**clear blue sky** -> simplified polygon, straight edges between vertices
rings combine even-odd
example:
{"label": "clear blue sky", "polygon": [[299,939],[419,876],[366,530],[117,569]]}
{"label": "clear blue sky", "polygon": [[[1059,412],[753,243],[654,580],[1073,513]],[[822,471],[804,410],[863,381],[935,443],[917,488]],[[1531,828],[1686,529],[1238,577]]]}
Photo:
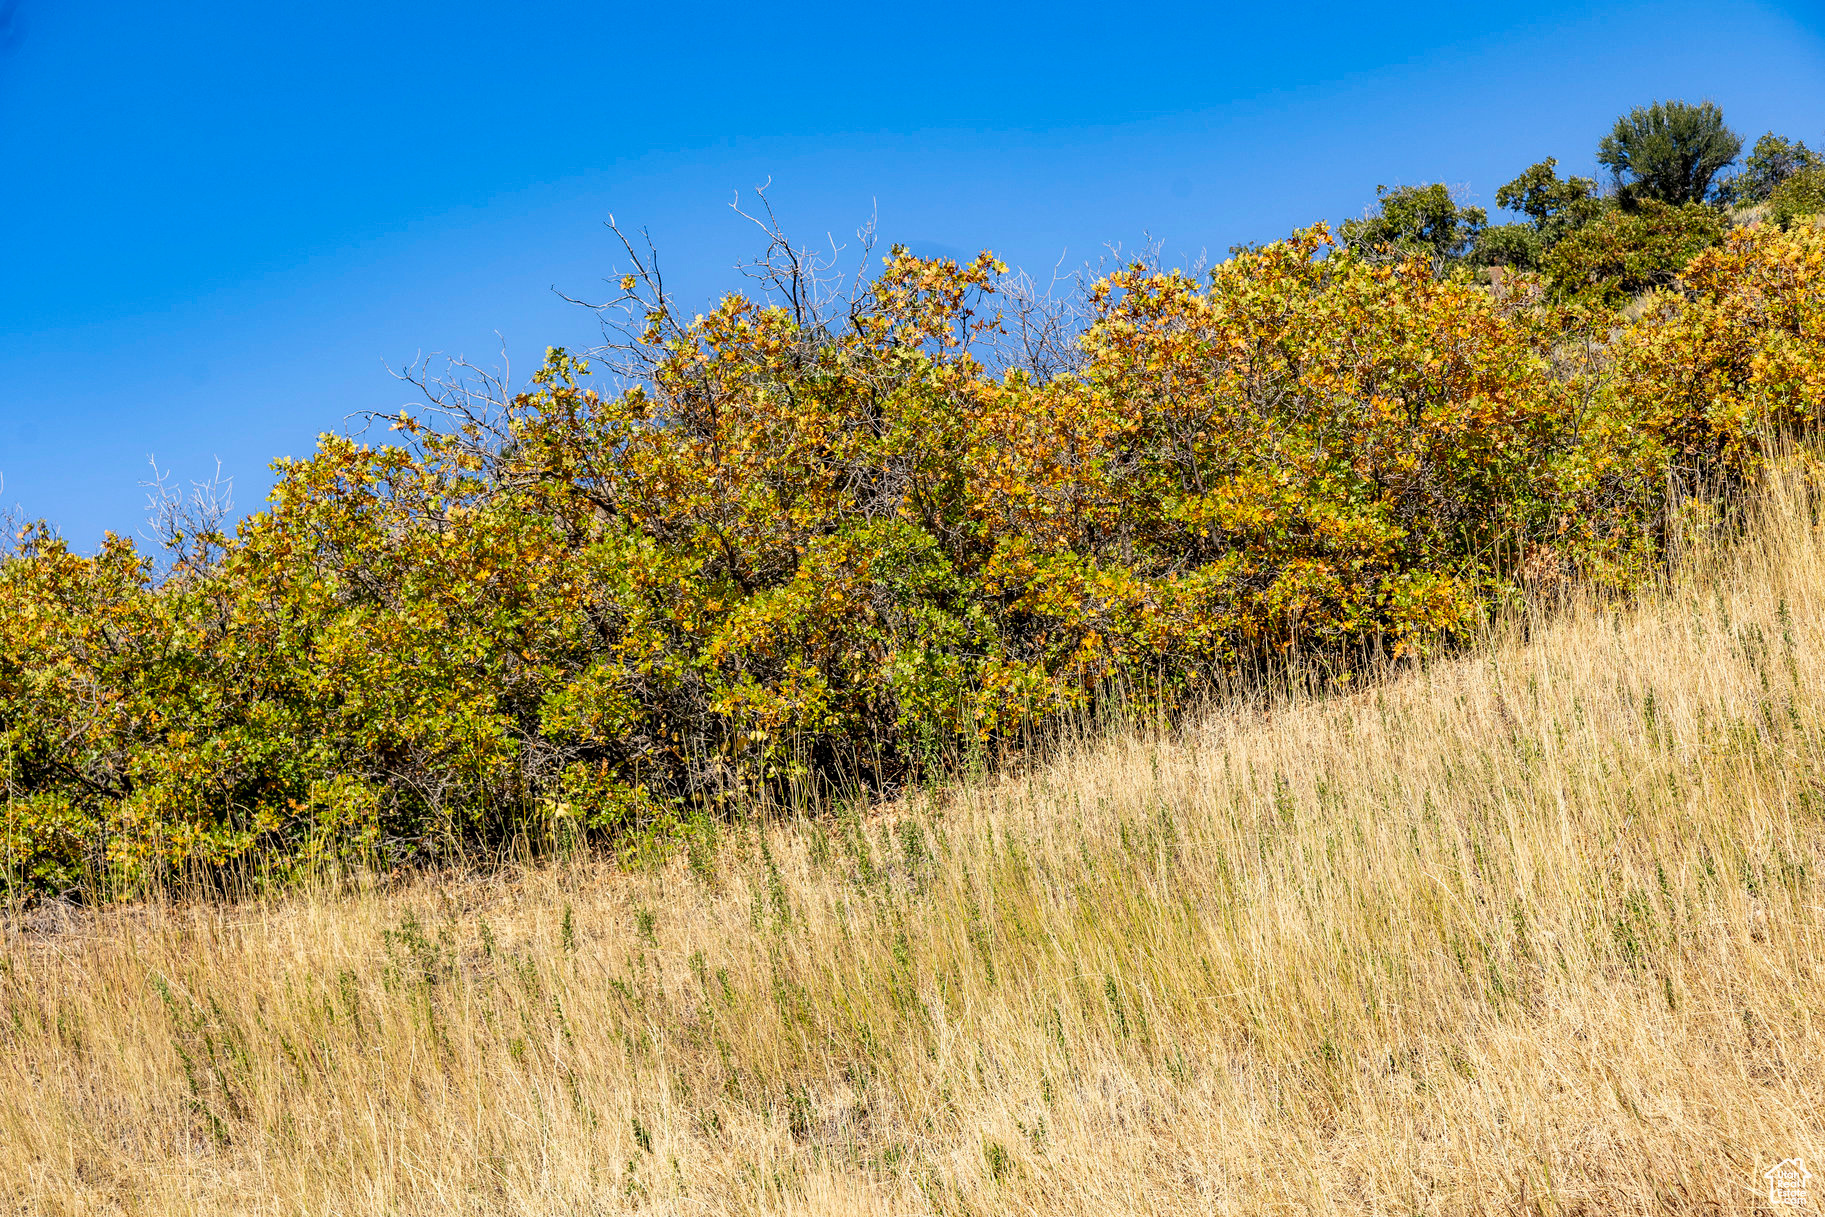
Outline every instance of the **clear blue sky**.
{"label": "clear blue sky", "polygon": [[105,528],[139,530],[147,454],[186,477],[206,475],[219,455],[245,508],[266,494],[272,457],[303,454],[354,410],[398,408],[409,396],[384,370],[434,350],[493,360],[498,329],[522,374],[549,343],[588,344],[595,325],[549,290],[590,295],[615,265],[604,216],[652,229],[677,295],[694,305],[733,285],[732,262],[755,251],[751,233],[726,208],[732,193],[771,177],[774,198],[797,235],[847,234],[877,206],[883,237],[934,252],[992,249],[1033,269],[1151,234],[1186,256],[1361,212],[1378,184],[1447,180],[1490,205],[1496,186],[1543,155],[1590,173],[1595,143],[1620,110],[1658,97],[1713,98],[1748,139],[1770,128],[1813,141],[1825,136],[1825,12],[1818,5],[1718,3],[1471,5],[1425,1],[1391,5],[783,4],[128,3],[99,0],[0,0],[0,501],[54,521],[79,548],[92,548]]}

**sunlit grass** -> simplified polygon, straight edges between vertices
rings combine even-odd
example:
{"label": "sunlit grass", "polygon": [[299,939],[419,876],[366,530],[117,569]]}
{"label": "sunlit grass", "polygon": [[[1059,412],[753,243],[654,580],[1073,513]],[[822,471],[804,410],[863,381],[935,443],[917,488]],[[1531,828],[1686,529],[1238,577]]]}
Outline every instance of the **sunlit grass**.
{"label": "sunlit grass", "polygon": [[1748,1211],[1775,1160],[1825,1155],[1825,889],[1825,543],[1798,474],[1781,480],[1742,544],[1699,549],[1663,591],[1632,607],[1572,606],[1545,627],[1341,696],[1236,706],[1177,736],[1134,732],[1071,750],[1029,772],[916,795],[888,813],[724,830],[632,873],[583,860],[254,901],[13,918],[0,962],[0,1196],[35,1213],[1052,1213]]}

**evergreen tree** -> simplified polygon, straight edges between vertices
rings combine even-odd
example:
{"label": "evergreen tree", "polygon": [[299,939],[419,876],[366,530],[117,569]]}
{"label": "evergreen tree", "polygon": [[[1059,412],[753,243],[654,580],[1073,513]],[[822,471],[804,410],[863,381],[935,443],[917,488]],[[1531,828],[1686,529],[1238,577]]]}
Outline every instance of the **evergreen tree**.
{"label": "evergreen tree", "polygon": [[1725,126],[1721,109],[1709,101],[1696,105],[1677,100],[1638,107],[1618,119],[1612,132],[1599,143],[1598,161],[1611,170],[1625,203],[1647,198],[1675,206],[1706,201],[1717,173],[1734,162],[1742,147],[1742,138]]}

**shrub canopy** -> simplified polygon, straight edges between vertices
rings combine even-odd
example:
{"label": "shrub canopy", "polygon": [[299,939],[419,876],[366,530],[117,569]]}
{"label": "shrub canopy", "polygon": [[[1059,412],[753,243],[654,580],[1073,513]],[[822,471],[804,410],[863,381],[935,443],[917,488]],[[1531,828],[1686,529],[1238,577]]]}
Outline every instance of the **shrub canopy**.
{"label": "shrub canopy", "polygon": [[1689,261],[1702,251],[1720,242],[1726,230],[1725,220],[1717,210],[1697,203],[1674,207],[1649,200],[1628,208],[1612,207],[1558,241],[1542,259],[1542,268],[1560,294],[1618,307],[1649,289],[1671,287]]}
{"label": "shrub canopy", "polygon": [[1468,254],[1487,223],[1487,213],[1480,207],[1459,205],[1446,184],[1434,183],[1394,188],[1377,186],[1377,210],[1361,219],[1345,221],[1339,228],[1344,244],[1366,257],[1398,260],[1418,256],[1432,258],[1436,271]]}
{"label": "shrub canopy", "polygon": [[1558,571],[1626,585],[1650,569],[1667,463],[1737,477],[1752,467],[1757,428],[1811,418],[1821,393],[1820,236],[1809,229],[1739,231],[1621,328],[1600,303],[1556,304],[1524,275],[1493,291],[1420,258],[1389,261],[1338,248],[1323,227],[1234,257],[1203,277],[1133,265],[1095,282],[1069,374],[991,373],[980,354],[998,328],[1002,268],[986,254],[966,264],[893,253],[876,280],[834,316],[733,296],[692,322],[649,300],[635,384],[605,392],[582,360],[555,349],[531,386],[492,415],[400,416],[392,444],[325,436],[313,458],[282,464],[269,506],[228,536],[186,538],[168,578],[123,538],[86,557],[34,526],[0,566],[0,739],[7,783],[6,872],[41,890],[67,890],[89,874],[130,882],[251,857],[294,863],[359,848],[407,858],[542,818],[604,835],[730,805],[766,787],[821,773],[891,787],[943,750],[1008,743],[1118,686],[1167,710],[1194,704],[1238,666],[1419,650],[1462,631],[1520,579]]}
{"label": "shrub canopy", "polygon": [[1729,203],[1741,206],[1765,202],[1772,198],[1782,185],[1797,174],[1825,165],[1825,158],[1804,143],[1768,132],[1759,139],[1746,159],[1742,171],[1723,184],[1719,191]]}

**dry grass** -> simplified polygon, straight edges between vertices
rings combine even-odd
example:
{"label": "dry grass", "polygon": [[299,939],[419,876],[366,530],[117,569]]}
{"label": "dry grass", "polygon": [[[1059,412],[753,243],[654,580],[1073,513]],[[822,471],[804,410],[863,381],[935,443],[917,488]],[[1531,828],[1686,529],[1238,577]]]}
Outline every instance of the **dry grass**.
{"label": "dry grass", "polygon": [[1789,1155],[1825,1155],[1825,858],[1825,540],[1792,479],[1742,546],[1695,558],[1680,581],[1628,611],[1574,608],[1538,634],[1390,679],[1357,696],[1232,711],[1177,739],[1131,736],[1080,750],[1032,773],[912,801],[896,818],[738,830],[634,874],[583,862],[225,906],[138,907],[37,929],[14,919],[0,961],[0,1203],[36,1213],[1106,1213],[1750,1211],[1765,1167]]}

